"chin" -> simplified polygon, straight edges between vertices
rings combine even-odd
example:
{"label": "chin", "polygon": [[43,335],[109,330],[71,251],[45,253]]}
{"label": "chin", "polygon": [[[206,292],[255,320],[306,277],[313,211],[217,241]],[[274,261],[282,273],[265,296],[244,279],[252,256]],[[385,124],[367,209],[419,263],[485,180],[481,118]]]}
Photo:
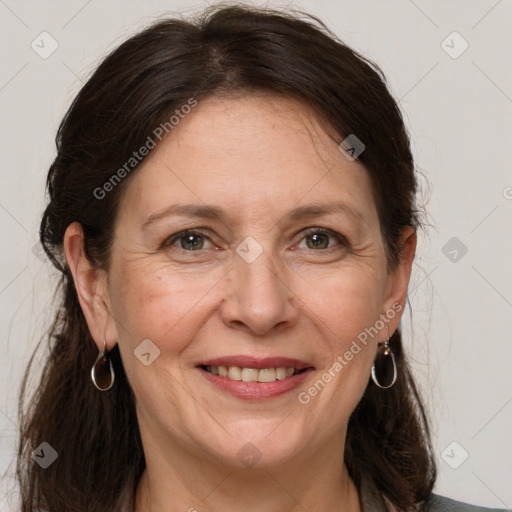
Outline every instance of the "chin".
{"label": "chin", "polygon": [[292,425],[291,418],[284,415],[280,418],[252,420],[245,420],[232,425],[226,424],[227,433],[222,427],[216,426],[222,431],[216,439],[209,437],[210,445],[204,446],[205,441],[203,436],[202,441],[203,448],[209,451],[214,458],[226,465],[238,468],[259,469],[267,469],[284,465],[292,461],[310,444],[303,430],[297,425]]}

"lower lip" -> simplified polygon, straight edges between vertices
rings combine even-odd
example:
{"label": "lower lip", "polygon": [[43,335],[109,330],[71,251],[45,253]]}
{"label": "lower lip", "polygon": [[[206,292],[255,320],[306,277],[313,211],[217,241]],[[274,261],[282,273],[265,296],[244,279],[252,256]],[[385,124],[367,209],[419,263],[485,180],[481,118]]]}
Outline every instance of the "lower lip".
{"label": "lower lip", "polygon": [[292,390],[301,385],[313,370],[313,368],[309,368],[299,374],[269,383],[247,382],[232,380],[226,377],[222,377],[211,373],[202,368],[198,368],[202,375],[210,382],[223,391],[227,392],[237,398],[248,400],[258,400],[276,397]]}

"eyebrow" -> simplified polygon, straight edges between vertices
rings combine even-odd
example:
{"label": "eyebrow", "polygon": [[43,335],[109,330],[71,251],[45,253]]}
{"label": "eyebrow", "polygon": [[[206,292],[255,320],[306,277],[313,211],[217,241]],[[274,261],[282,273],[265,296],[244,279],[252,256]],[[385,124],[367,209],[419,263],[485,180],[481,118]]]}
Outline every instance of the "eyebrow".
{"label": "eyebrow", "polygon": [[[149,216],[142,224],[142,228],[145,229],[151,225],[165,218],[172,216],[185,216],[193,218],[197,218],[215,220],[225,223],[230,220],[230,215],[221,207],[216,205],[180,204],[174,204]],[[313,218],[334,214],[342,214],[351,217],[355,220],[367,224],[367,220],[360,211],[346,204],[337,202],[331,202],[327,203],[317,203],[295,208],[284,214],[281,220],[294,221]],[[233,215],[234,219],[238,215]]]}

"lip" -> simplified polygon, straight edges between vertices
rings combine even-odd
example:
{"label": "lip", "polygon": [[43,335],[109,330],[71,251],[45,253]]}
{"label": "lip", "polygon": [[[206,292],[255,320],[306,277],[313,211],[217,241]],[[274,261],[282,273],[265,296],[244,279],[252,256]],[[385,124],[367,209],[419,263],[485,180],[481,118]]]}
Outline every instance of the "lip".
{"label": "lip", "polygon": [[258,358],[249,356],[235,355],[231,356],[220,357],[199,362],[196,366],[237,366],[243,368],[251,368],[258,369],[283,367],[290,368],[292,367],[298,370],[303,370],[307,368],[313,368],[312,364],[296,359],[285,357],[272,357]]}
{"label": "lip", "polygon": [[246,400],[260,400],[274,398],[292,390],[300,386],[313,370],[313,368],[306,369],[301,373],[287,378],[283,380],[278,380],[268,383],[238,381],[212,374],[201,367],[197,368],[205,378],[219,389],[230,394],[235,397]]}
{"label": "lip", "polygon": [[[310,364],[300,360],[286,357],[276,357],[256,358],[248,356],[226,356],[202,361],[196,366],[203,377],[221,391],[228,393],[237,398],[247,400],[263,400],[277,397],[291,391],[296,388],[302,385],[305,380],[309,377],[310,373],[314,371],[314,367]],[[218,375],[214,375],[206,370],[203,366],[238,366],[244,368],[253,368],[258,369],[284,367],[289,368],[293,367],[302,372],[282,380],[278,380],[268,383],[235,381]]]}

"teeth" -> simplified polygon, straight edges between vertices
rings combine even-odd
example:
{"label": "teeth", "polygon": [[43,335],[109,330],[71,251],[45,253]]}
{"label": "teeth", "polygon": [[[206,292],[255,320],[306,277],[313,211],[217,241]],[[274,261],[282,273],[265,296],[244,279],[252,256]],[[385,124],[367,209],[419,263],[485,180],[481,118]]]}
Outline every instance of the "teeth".
{"label": "teeth", "polygon": [[[283,367],[278,367],[280,368],[276,368],[276,376],[277,380],[284,380],[287,376],[287,369]],[[292,373],[293,375],[293,372]]]}
{"label": "teeth", "polygon": [[238,381],[242,380],[242,371],[240,367],[234,366],[230,366],[229,369],[228,374],[228,378],[232,380],[236,380]]}
{"label": "teeth", "polygon": [[258,375],[258,382],[273,382],[278,379],[277,378],[276,371],[273,367],[268,369],[260,369]]}
{"label": "teeth", "polygon": [[245,382],[257,382],[258,380],[258,375],[259,371],[258,369],[244,368],[243,368],[241,372],[241,380]]}
{"label": "teeth", "polygon": [[243,368],[236,366],[206,366],[206,370],[211,373],[222,377],[226,377],[232,380],[247,382],[257,382],[266,383],[273,382],[277,380],[283,380],[299,372],[293,368],[280,367],[276,368],[255,369],[253,368]]}

